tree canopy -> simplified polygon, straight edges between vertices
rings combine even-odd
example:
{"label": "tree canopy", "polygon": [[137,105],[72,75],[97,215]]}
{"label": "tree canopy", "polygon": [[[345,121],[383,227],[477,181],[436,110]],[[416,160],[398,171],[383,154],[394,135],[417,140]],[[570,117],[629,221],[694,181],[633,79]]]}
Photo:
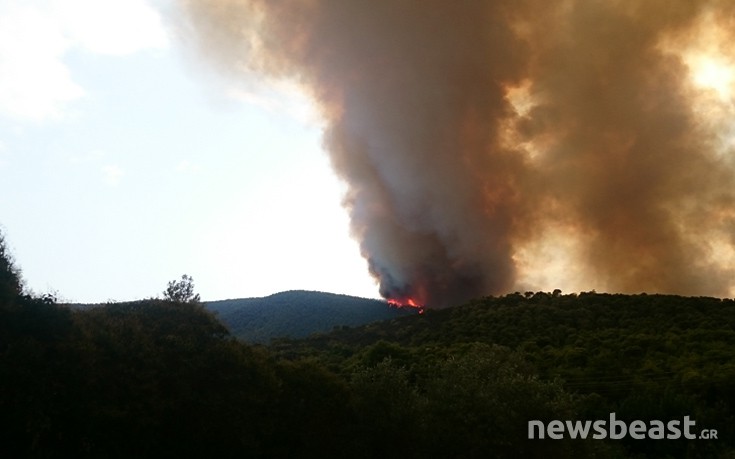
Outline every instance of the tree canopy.
{"label": "tree canopy", "polygon": [[183,274],[180,280],[175,280],[169,281],[167,288],[163,293],[164,299],[175,302],[182,303],[200,303],[200,295],[194,292],[194,285],[193,278],[187,274]]}

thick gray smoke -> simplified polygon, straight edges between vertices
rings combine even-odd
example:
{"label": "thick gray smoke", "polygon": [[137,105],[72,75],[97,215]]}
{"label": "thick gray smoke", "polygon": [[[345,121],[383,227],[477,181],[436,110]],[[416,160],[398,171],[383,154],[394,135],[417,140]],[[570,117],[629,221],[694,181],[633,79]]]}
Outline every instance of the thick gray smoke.
{"label": "thick gray smoke", "polygon": [[659,0],[480,1],[476,0],[181,0],[188,36],[196,39],[203,53],[233,72],[246,67],[269,77],[298,79],[318,103],[327,122],[324,138],[334,170],[349,185],[346,200],[354,234],[385,297],[442,307],[471,297],[529,287],[551,289],[561,285],[629,292],[643,291],[725,296],[732,293],[735,234],[735,127],[732,95],[735,33],[734,1]]}

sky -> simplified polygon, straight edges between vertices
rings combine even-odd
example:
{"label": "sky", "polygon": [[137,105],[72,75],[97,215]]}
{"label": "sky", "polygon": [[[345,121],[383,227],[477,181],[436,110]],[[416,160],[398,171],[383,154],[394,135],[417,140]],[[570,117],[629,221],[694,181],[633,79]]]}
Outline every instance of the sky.
{"label": "sky", "polygon": [[195,288],[204,300],[262,296],[286,290],[303,288],[377,298],[378,291],[356,242],[351,239],[347,214],[341,204],[345,188],[332,171],[322,146],[322,122],[308,99],[287,82],[235,81],[197,64],[167,17],[173,5],[169,0],[1,0],[0,5],[0,226],[27,288],[38,294],[55,293],[61,301],[80,302],[124,301],[161,295],[167,283],[186,273],[194,278]]}
{"label": "sky", "polygon": [[168,281],[190,274],[203,300],[261,296],[292,289],[322,290],[443,308],[482,295],[544,290],[731,296],[735,294],[735,43],[735,8],[729,0],[516,2],[392,2],[316,0],[0,0],[0,225],[29,290],[72,302],[122,301],[160,295]]}

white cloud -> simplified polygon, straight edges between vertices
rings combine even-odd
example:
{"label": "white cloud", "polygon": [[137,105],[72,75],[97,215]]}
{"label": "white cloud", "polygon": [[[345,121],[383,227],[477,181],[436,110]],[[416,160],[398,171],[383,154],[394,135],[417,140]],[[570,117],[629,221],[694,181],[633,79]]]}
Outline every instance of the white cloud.
{"label": "white cloud", "polygon": [[96,149],[84,153],[80,153],[76,152],[70,155],[67,159],[69,163],[74,164],[81,164],[88,163],[100,160],[106,156],[106,153],[101,150]]}
{"label": "white cloud", "polygon": [[1,140],[0,142],[0,169],[4,169],[7,165],[7,159],[8,153],[5,145]]}
{"label": "white cloud", "polygon": [[50,16],[29,5],[11,1],[0,9],[0,112],[18,118],[40,119],[59,115],[60,105],[82,96],[83,90],[71,80],[70,72],[61,59],[70,45],[69,40],[65,38]]}
{"label": "white cloud", "polygon": [[242,103],[258,107],[268,112],[284,114],[306,126],[318,127],[323,124],[323,120],[314,102],[309,96],[297,83],[286,80],[263,80],[254,78],[244,85],[227,88],[227,96]]}
{"label": "white cloud", "polygon": [[82,49],[94,54],[123,55],[149,48],[161,48],[167,45],[166,35],[158,13],[143,0],[4,0],[0,4],[0,114],[18,119],[40,120],[61,117],[66,104],[84,96],[84,90],[73,80],[71,71],[64,61],[64,55],[73,49]]}
{"label": "white cloud", "polygon": [[118,55],[130,54],[146,48],[166,48],[168,40],[159,15],[145,0],[56,0],[53,4],[55,13],[65,31],[75,44],[95,54]]}
{"label": "white cloud", "polygon": [[176,172],[184,174],[191,173],[198,173],[200,169],[198,165],[186,159],[181,161],[177,164],[175,168]]}
{"label": "white cloud", "polygon": [[125,172],[120,166],[113,164],[102,166],[103,179],[106,184],[110,186],[117,186],[120,182]]}

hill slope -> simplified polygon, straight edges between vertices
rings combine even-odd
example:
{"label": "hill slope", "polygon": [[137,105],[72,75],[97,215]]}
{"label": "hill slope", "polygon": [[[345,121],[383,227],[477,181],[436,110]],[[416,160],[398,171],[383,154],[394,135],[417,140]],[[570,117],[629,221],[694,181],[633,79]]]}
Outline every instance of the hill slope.
{"label": "hill slope", "polygon": [[383,341],[410,348],[441,349],[465,343],[482,343],[499,345],[527,353],[548,376],[572,377],[581,370],[612,377],[639,371],[647,375],[679,370],[687,366],[697,367],[700,378],[728,374],[735,379],[735,300],[729,299],[683,297],[670,295],[634,295],[583,293],[579,295],[556,295],[540,292],[530,296],[515,294],[502,297],[477,299],[461,306],[439,310],[429,310],[422,316],[361,326],[353,330],[335,330],[328,335],[279,344],[279,348],[295,353],[329,353],[331,347],[355,349],[355,353],[365,347]]}
{"label": "hill slope", "polygon": [[283,292],[260,298],[231,299],[204,303],[205,307],[216,314],[218,319],[228,327],[232,335],[250,343],[267,343],[270,339],[279,337],[300,338],[318,332],[327,332],[338,326],[356,326],[413,314],[416,311],[389,307],[384,301],[329,293],[297,290]]}
{"label": "hill slope", "polygon": [[[428,310],[423,315],[367,325],[300,340],[277,342],[270,349],[287,359],[317,359],[336,372],[351,375],[358,369],[388,362],[409,373],[408,381],[416,381],[414,389],[420,393],[435,380],[437,360],[484,356],[483,346],[500,346],[522,357],[540,380],[558,384],[582,402],[574,409],[576,419],[603,419],[613,412],[621,419],[672,420],[690,416],[697,421],[697,429],[717,429],[718,442],[635,440],[627,438],[617,443],[632,456],[641,457],[719,457],[735,443],[735,303],[732,299],[659,295],[634,295],[585,293],[569,295],[539,293],[478,299],[461,306],[439,310]],[[474,413],[480,419],[487,417],[487,410]]]}

